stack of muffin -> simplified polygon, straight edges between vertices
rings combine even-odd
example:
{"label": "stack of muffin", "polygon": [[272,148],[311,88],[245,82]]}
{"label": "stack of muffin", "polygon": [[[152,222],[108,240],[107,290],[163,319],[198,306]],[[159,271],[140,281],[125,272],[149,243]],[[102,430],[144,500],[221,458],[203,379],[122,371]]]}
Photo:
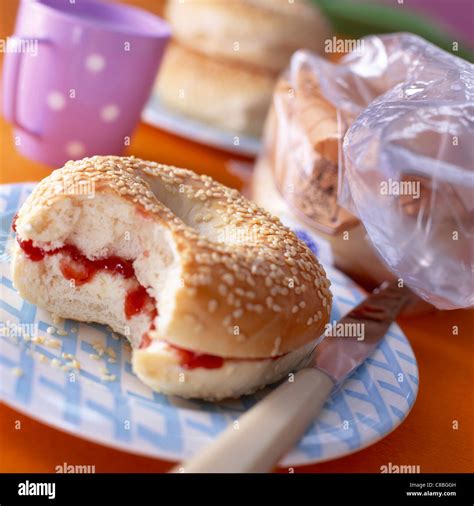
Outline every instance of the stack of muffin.
{"label": "stack of muffin", "polygon": [[324,50],[324,42],[330,35],[328,24],[315,7],[304,0],[169,0],[164,12],[172,27],[174,38],[167,49],[156,84],[156,91],[164,104],[174,110],[222,129],[241,134],[260,136],[277,76],[287,65],[293,52],[300,48],[306,48],[319,53]]}

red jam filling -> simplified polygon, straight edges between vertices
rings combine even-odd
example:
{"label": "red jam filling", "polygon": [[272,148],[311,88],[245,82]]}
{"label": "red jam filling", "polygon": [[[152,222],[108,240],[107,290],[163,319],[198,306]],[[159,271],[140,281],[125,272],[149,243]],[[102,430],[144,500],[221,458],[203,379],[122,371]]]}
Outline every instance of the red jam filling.
{"label": "red jam filling", "polygon": [[142,339],[139,345],[139,349],[143,349],[146,348],[151,345],[152,341],[151,337],[150,337],[148,332],[146,332],[142,337]]}
{"label": "red jam filling", "polygon": [[144,334],[143,334],[139,347],[139,349],[147,348],[152,342],[152,340],[149,334],[149,332],[156,329],[156,326],[154,322],[155,318],[158,314],[156,309],[154,309],[154,311],[152,315],[152,322],[150,326],[149,331]]}
{"label": "red jam filling", "polygon": [[17,238],[19,244],[25,254],[30,260],[35,261],[43,260],[45,256],[51,256],[62,252],[66,256],[61,260],[60,265],[61,271],[66,279],[70,280],[74,280],[76,285],[81,285],[91,280],[98,271],[109,271],[112,273],[120,275],[127,279],[134,276],[134,271],[132,261],[115,256],[111,256],[106,258],[91,260],[81,253],[78,248],[72,245],[65,245],[61,247],[50,250],[45,250],[39,247],[33,245],[32,240],[24,240]]}
{"label": "red jam filling", "polygon": [[[69,280],[73,280],[76,286],[82,285],[92,280],[96,273],[100,271],[106,271],[112,274],[121,276],[126,279],[136,278],[132,260],[124,259],[117,256],[111,256],[104,258],[91,260],[81,253],[77,247],[72,245],[66,245],[51,250],[47,250],[33,245],[32,240],[23,240],[17,237],[18,243],[25,254],[31,261],[41,261],[46,256],[51,256],[60,253],[64,255],[60,262],[60,268],[64,277]],[[128,291],[124,303],[124,312],[127,320],[140,313],[148,313],[152,320],[157,316],[156,301],[147,292],[145,288],[137,282],[135,287]],[[16,215],[12,224],[13,231],[16,229]]]}
{"label": "red jam filling", "polygon": [[[266,358],[236,358],[228,357],[224,359],[224,357],[191,351],[169,343],[168,346],[172,348],[178,355],[180,360],[180,366],[185,369],[190,370],[198,368],[215,369],[222,367],[225,360],[239,361],[240,360],[256,360],[254,361],[266,360]],[[149,345],[151,341],[147,333],[139,348],[144,348]],[[283,354],[270,358],[273,360],[277,360],[286,354]]]}
{"label": "red jam filling", "polygon": [[149,313],[152,320],[157,316],[154,298],[150,296],[142,285],[138,285],[127,293],[124,304],[124,310],[127,320],[138,314],[144,312]]}
{"label": "red jam filling", "polygon": [[16,222],[18,218],[18,213],[16,213],[13,218],[12,223],[12,229],[15,233],[16,231]]}
{"label": "red jam filling", "polygon": [[190,370],[198,368],[215,369],[222,367],[225,358],[213,355],[198,353],[188,350],[169,344],[170,348],[171,347],[178,353],[180,361],[180,365],[185,369]]}

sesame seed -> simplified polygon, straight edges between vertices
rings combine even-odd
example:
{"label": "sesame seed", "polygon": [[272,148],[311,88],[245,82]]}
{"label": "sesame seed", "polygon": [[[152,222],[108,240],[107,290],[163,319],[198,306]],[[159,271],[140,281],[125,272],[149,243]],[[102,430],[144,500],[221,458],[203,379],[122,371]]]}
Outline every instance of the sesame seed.
{"label": "sesame seed", "polygon": [[242,317],[244,312],[243,311],[240,307],[239,309],[234,310],[232,314],[235,319]]}
{"label": "sesame seed", "polygon": [[273,357],[278,355],[280,349],[281,341],[281,337],[277,337],[274,342],[274,346],[272,350],[271,355]]}
{"label": "sesame seed", "polygon": [[225,296],[227,294],[228,290],[226,286],[222,284],[218,286],[218,291],[221,296]]}
{"label": "sesame seed", "polygon": [[234,284],[234,277],[229,273],[227,273],[223,275],[222,278],[224,282],[231,286]]}
{"label": "sesame seed", "polygon": [[208,303],[208,310],[210,313],[214,313],[217,309],[218,308],[218,304],[217,300],[213,299],[211,299]]}

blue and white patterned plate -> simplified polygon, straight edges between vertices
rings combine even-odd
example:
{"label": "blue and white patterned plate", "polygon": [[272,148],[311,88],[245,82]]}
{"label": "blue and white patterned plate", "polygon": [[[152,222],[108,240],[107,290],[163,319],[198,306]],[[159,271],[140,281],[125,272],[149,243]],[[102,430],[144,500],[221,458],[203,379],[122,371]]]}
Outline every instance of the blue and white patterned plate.
{"label": "blue and white patterned plate", "polygon": [[[33,185],[12,185],[0,187],[0,335],[0,356],[0,397],[10,406],[46,423],[80,437],[131,452],[171,460],[185,459],[213,440],[234,420],[261,398],[265,392],[217,404],[166,396],[153,392],[139,381],[131,371],[129,346],[122,340],[117,340],[105,326],[66,321],[59,326],[54,324],[50,314],[23,300],[13,288],[9,272],[8,243],[13,238],[9,230],[14,213],[31,190]],[[418,387],[418,370],[413,351],[399,327],[393,323],[386,337],[375,352],[327,403],[320,418],[313,423],[299,443],[281,462],[282,467],[319,462],[346,455],[376,442],[392,431],[404,420],[414,403]],[[334,306],[330,320],[338,320],[363,298],[363,293],[354,283],[337,270],[327,267],[334,295]],[[98,342],[108,348],[111,355],[116,357],[116,361],[108,362],[106,353],[100,361],[92,360],[93,344]],[[60,368],[69,360],[63,358],[63,353],[73,355],[81,364],[80,370]],[[57,349],[25,337],[34,333],[41,338],[59,340]],[[298,234],[314,249],[317,245],[307,231],[299,230]],[[103,382],[101,370],[105,365],[116,380]],[[50,335],[46,330],[51,326],[57,327],[62,335]]]}

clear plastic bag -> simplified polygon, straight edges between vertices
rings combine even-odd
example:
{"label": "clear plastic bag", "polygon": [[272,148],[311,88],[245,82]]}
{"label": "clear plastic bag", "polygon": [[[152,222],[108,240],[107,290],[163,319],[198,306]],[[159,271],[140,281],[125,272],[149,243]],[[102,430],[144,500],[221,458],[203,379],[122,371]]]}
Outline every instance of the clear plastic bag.
{"label": "clear plastic bag", "polygon": [[[266,138],[272,137],[270,158],[276,183],[283,197],[301,215],[323,229],[339,230],[353,223],[351,214],[359,218],[364,226],[370,242],[393,274],[402,279],[423,299],[441,309],[474,306],[473,266],[474,262],[474,123],[474,66],[411,34],[393,34],[362,38],[353,52],[342,58],[337,64],[305,51],[294,53],[289,70],[278,85],[288,87],[286,94],[276,90],[273,107],[267,126]],[[329,202],[332,213],[321,213],[321,193],[328,195],[324,187],[328,163],[338,168],[337,202],[333,195]]]}

